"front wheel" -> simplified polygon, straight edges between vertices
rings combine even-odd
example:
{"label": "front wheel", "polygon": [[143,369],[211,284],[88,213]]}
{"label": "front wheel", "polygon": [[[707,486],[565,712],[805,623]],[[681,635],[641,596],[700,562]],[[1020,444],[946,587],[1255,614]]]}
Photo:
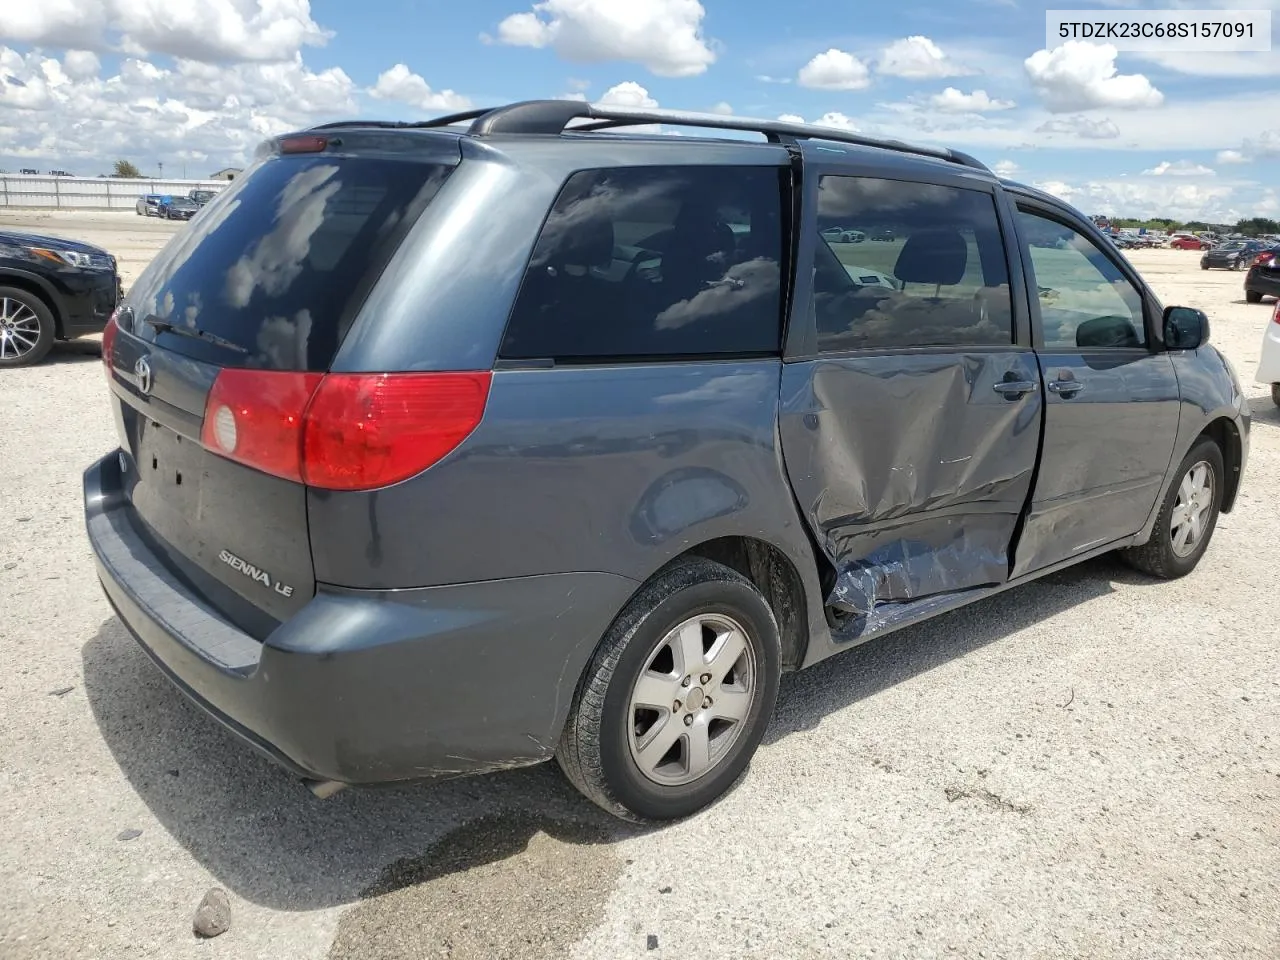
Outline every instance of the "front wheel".
{"label": "front wheel", "polygon": [[566,776],[585,796],[617,817],[638,822],[674,820],[692,815],[721,797],[743,774],[768,725],[777,694],[781,657],[779,631],[773,612],[755,585],[732,568],[696,557],[662,571],[635,595],[605,634],[576,692],[556,757]]}
{"label": "front wheel", "polygon": [[1246,302],[1252,304],[1256,304],[1262,302],[1263,295],[1259,292],[1250,290],[1246,290],[1245,294]]}
{"label": "front wheel", "polygon": [[56,335],[55,320],[48,306],[39,298],[23,289],[0,287],[0,368],[25,366],[37,364],[49,353]]}
{"label": "front wheel", "polygon": [[1167,493],[1149,541],[1145,544],[1122,552],[1124,559],[1136,569],[1162,579],[1176,579],[1191,572],[1205,552],[1216,526],[1222,501],[1225,471],[1222,451],[1212,439],[1204,438],[1197,442],[1183,460]]}

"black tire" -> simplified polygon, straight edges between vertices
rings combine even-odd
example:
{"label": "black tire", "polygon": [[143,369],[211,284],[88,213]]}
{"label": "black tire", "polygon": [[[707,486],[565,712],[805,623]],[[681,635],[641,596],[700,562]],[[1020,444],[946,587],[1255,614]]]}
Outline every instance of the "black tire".
{"label": "black tire", "polygon": [[1271,396],[1274,404],[1278,407],[1280,407],[1280,383],[1273,383],[1271,386]]}
{"label": "black tire", "polygon": [[[635,822],[666,821],[690,816],[714,802],[733,786],[746,769],[769,723],[777,695],[781,658],[779,629],[773,612],[755,585],[733,569],[707,559],[691,558],[663,570],[638,591],[604,635],[575,692],[568,720],[555,756],[569,781],[589,799],[617,817]],[[705,773],[688,783],[670,785],[657,782],[643,772],[633,755],[630,739],[636,723],[631,691],[668,635],[686,620],[700,616],[726,616],[741,626],[754,659],[752,698],[741,728]],[[682,736],[671,750],[687,751],[691,741]],[[669,711],[665,723],[675,723],[682,712]]]}
{"label": "black tire", "polygon": [[[49,353],[56,336],[56,324],[53,314],[43,300],[26,290],[0,286],[0,326],[5,325],[6,305],[18,304],[35,314],[37,326],[35,333],[35,343],[29,347],[25,346],[26,335],[20,339],[10,339],[5,336],[6,331],[0,328],[0,368],[14,368],[37,364]],[[21,349],[21,353],[6,356],[10,351]],[[21,331],[25,334],[29,327],[24,326]]]}
{"label": "black tire", "polygon": [[[1140,571],[1161,579],[1176,579],[1190,573],[1196,566],[1206,550],[1215,530],[1222,501],[1225,472],[1222,452],[1217,443],[1207,437],[1196,442],[1180,464],[1162,505],[1149,541],[1145,544],[1121,552],[1121,556],[1127,563]],[[1191,551],[1186,556],[1179,556],[1173,545],[1172,519],[1178,501],[1180,485],[1191,469],[1202,462],[1207,463],[1213,478],[1213,488],[1201,535]]]}
{"label": "black tire", "polygon": [[1251,290],[1246,290],[1245,295],[1246,301],[1251,304],[1256,304],[1262,302],[1263,296],[1264,295],[1259,292]]}

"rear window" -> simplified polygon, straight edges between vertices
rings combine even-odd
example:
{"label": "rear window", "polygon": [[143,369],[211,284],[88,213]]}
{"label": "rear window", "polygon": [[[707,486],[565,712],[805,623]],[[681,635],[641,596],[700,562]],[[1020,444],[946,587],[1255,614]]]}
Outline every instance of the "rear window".
{"label": "rear window", "polygon": [[[365,297],[404,236],[439,189],[453,167],[397,159],[310,156],[267,159],[210,202],[168,246],[139,279],[129,298],[135,312],[134,331],[186,356],[228,366],[315,371],[327,369]],[[151,316],[188,333],[158,330],[142,321]]]}
{"label": "rear window", "polygon": [[581,171],[570,178],[556,200],[534,249],[504,337],[500,355],[512,359],[548,358],[571,361],[775,354],[780,347],[783,171],[776,167],[657,166]]}

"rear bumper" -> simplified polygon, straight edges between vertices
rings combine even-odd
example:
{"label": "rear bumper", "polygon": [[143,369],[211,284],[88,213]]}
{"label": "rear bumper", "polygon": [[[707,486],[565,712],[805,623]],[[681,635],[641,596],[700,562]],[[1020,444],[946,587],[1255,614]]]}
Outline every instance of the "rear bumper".
{"label": "rear bumper", "polygon": [[86,524],[103,588],[121,620],[156,664],[190,699],[252,747],[299,776],[350,783],[373,783],[468,774],[537,763],[552,757],[578,679],[603,631],[638,585],[627,578],[598,573],[561,574],[396,591],[351,590],[321,586],[309,604],[260,643],[228,622],[169,571],[136,531],[132,508],[120,492],[118,456],[112,453],[84,472]]}
{"label": "rear bumper", "polygon": [[1247,290],[1280,297],[1280,277],[1272,277],[1252,267],[1244,281],[1244,288]]}

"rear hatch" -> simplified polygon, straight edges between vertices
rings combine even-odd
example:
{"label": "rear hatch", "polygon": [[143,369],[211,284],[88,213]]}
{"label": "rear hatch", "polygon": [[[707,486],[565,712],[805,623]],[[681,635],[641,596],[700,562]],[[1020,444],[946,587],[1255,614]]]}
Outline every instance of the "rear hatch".
{"label": "rear hatch", "polygon": [[215,198],[161,252],[134,285],[103,340],[114,418],[126,468],[124,486],[134,525],[175,573],[242,629],[261,637],[304,605],[315,593],[301,461],[302,414],[381,271],[459,160],[456,138],[343,131],[342,136],[285,138],[260,155],[229,189]]}

